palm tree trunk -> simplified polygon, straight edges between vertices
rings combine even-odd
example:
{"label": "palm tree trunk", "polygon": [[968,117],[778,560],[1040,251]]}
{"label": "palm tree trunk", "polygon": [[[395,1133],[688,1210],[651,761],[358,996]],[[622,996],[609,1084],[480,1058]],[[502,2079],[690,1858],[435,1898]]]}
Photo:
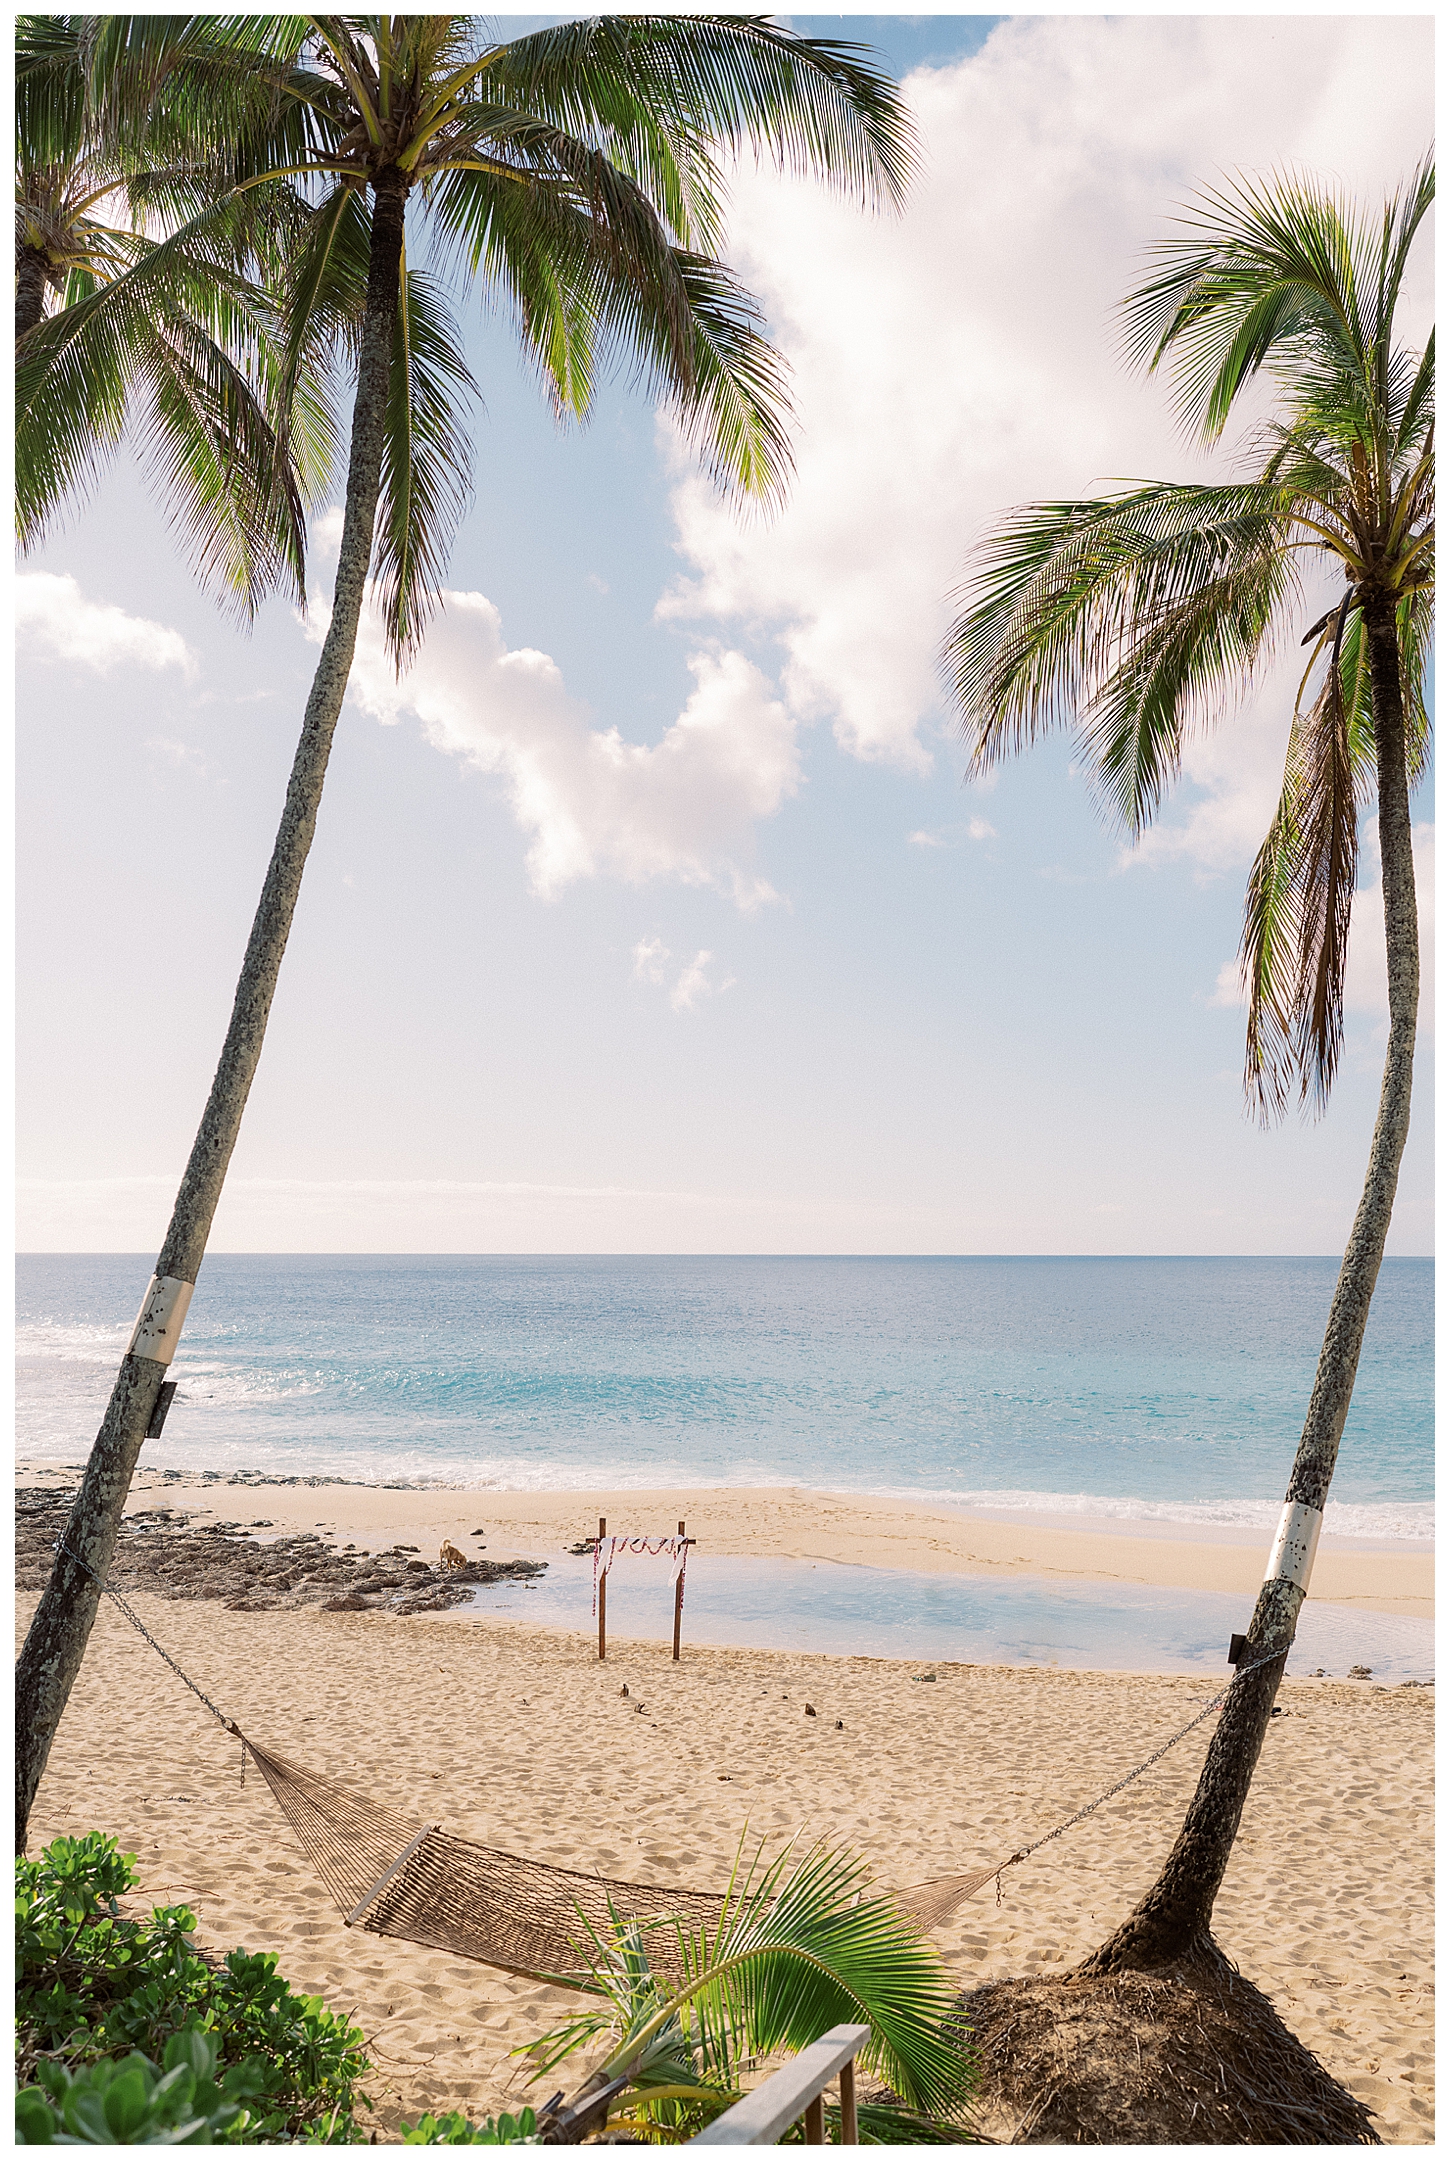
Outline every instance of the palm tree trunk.
{"label": "palm tree trunk", "polygon": [[344,517],[332,619],[312,685],[274,849],[242,966],[227,1036],[136,1333],[124,1358],[63,1539],[74,1559],[59,1553],[17,1666],[16,1755],[16,1841],[24,1849],[31,1805],[89,1637],[131,1479],[198,1272],[255,1072],[312,837],[334,731],[346,689],[366,586],[379,491],[402,251],[406,181],[391,168],[376,180],[370,258]]}
{"label": "palm tree trunk", "polygon": [[[1324,1507],[1350,1402],[1369,1309],[1384,1250],[1409,1123],[1419,981],[1418,935],[1399,652],[1392,599],[1373,589],[1362,597],[1368,637],[1378,773],[1378,812],[1388,967],[1390,1030],[1380,1101],[1365,1183],[1335,1291],[1305,1424],[1289,1481],[1285,1505],[1316,1511],[1299,1529],[1315,1528]],[[1122,1926],[1079,1970],[1087,1974],[1150,1967],[1212,1946],[1211,1918],[1307,1588],[1308,1568],[1288,1560],[1262,1584],[1251,1624],[1245,1663],[1272,1654],[1275,1661],[1235,1682],[1219,1720],[1185,1823],[1157,1881]]]}
{"label": "palm tree trunk", "polygon": [[42,319],[48,271],[46,255],[37,248],[26,246],[19,248],[17,257],[16,314],[16,339],[21,338]]}

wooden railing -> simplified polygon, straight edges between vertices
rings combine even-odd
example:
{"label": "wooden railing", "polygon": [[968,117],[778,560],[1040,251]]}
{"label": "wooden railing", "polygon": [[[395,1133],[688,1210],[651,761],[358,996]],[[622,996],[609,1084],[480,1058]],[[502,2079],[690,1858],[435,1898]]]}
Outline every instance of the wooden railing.
{"label": "wooden railing", "polygon": [[688,2142],[731,2146],[776,2144],[794,2121],[804,2116],[806,2144],[826,2144],[824,2088],[834,2077],[839,2077],[842,2144],[858,2144],[855,2089],[855,2056],[871,2035],[868,2025],[840,2024],[826,2033]]}

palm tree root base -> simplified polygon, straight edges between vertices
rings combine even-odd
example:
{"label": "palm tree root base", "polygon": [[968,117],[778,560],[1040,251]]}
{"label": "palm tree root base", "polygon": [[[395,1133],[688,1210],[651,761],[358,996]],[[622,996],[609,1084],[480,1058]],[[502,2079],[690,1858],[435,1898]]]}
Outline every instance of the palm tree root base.
{"label": "palm tree root base", "polygon": [[1209,1943],[1187,1957],[1152,1969],[1002,1981],[963,1995],[959,2014],[982,2071],[973,2106],[974,2125],[994,2142],[1026,2144],[1379,2144],[1370,2109],[1348,2092],[1286,2027],[1269,2001]]}

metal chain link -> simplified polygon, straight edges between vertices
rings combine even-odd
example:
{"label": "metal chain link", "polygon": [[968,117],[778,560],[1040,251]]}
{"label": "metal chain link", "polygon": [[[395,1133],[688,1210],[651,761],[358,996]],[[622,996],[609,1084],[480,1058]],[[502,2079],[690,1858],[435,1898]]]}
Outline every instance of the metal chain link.
{"label": "metal chain link", "polygon": [[[1022,1861],[1075,1826],[1150,1769],[1210,1715],[1224,1703],[1236,1682],[1261,1668],[1287,1656],[1287,1648],[1237,1669],[1233,1680],[1183,1727],[1143,1762],[1106,1791],[1048,1833],[1015,1852],[1003,1864],[1004,1868]],[[1001,1894],[1000,1869],[997,1880],[999,1903]]]}
{"label": "metal chain link", "polygon": [[182,1681],[199,1699],[226,1731],[237,1737],[241,1737],[237,1727],[190,1678],[149,1632],[139,1617],[119,1592],[112,1588],[82,1559],[71,1551],[62,1539],[56,1541],[55,1549],[81,1567],[98,1585],[103,1594],[111,1598],[135,1629]]}

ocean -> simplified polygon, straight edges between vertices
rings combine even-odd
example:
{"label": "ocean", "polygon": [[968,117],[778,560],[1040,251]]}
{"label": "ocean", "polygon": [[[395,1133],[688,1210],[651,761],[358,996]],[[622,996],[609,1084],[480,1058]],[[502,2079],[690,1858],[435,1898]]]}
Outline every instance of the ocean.
{"label": "ocean", "polygon": [[[1338,1265],[1330,1259],[820,1258],[215,1255],[205,1262],[172,1376],[180,1386],[164,1432],[142,1459],[179,1468],[545,1490],[784,1484],[939,1501],[1012,1513],[1266,1533],[1276,1521]],[[1380,1277],[1326,1521],[1327,1533],[1389,1543],[1432,1536],[1433,1262],[1387,1260]],[[61,1462],[84,1460],[151,1269],[149,1256],[26,1256],[18,1261],[18,1454]]]}

